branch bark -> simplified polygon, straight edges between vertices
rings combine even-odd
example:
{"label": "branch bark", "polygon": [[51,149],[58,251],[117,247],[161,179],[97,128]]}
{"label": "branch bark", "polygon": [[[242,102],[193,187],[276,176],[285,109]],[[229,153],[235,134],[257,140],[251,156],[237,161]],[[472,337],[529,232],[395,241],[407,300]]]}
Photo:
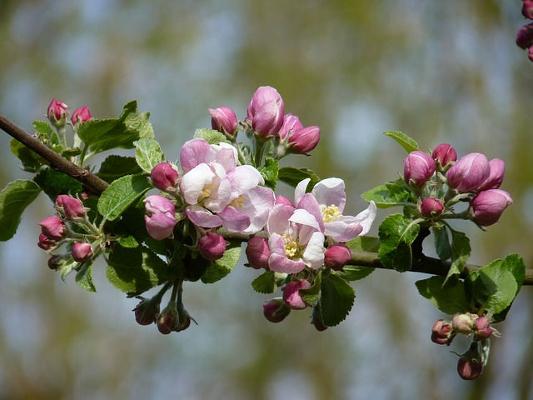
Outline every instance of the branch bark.
{"label": "branch bark", "polygon": [[[0,114],[0,128],[8,134],[32,150],[49,162],[52,167],[70,176],[84,184],[89,190],[95,194],[100,194],[108,187],[108,183],[98,177],[87,170],[79,167],[46,146],[37,139],[20,128]],[[442,276],[446,276],[450,268],[450,263],[422,255],[416,258],[413,266],[410,271]],[[351,264],[358,266],[385,269],[389,269],[381,264],[377,253],[361,251],[359,252],[353,252]],[[533,269],[527,268],[523,285],[533,285]],[[246,240],[247,238],[240,235],[225,234],[228,239],[235,239]],[[468,271],[481,268],[475,265],[468,265],[464,269]]]}

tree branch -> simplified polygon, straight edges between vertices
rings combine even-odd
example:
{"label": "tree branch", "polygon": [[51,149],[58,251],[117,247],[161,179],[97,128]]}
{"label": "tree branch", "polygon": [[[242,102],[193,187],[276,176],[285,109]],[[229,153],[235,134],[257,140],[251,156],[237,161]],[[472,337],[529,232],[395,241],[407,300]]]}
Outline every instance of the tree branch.
{"label": "tree branch", "polygon": [[[100,194],[108,187],[108,183],[86,170],[79,167],[49,148],[34,137],[30,135],[10,121],[6,118],[0,115],[0,128],[8,134],[38,154],[50,163],[52,167],[70,176],[84,184],[89,190],[95,194]],[[450,268],[450,263],[422,255],[415,259],[413,267],[410,271],[424,273],[441,276],[446,276]],[[356,266],[386,269],[391,269],[382,265],[380,261],[377,253],[371,252],[359,251],[352,254],[352,264]],[[523,285],[533,285],[533,269],[527,268]],[[249,236],[238,235],[227,233],[224,236],[229,239],[246,240]],[[469,271],[481,268],[475,265],[467,265],[464,271]]]}

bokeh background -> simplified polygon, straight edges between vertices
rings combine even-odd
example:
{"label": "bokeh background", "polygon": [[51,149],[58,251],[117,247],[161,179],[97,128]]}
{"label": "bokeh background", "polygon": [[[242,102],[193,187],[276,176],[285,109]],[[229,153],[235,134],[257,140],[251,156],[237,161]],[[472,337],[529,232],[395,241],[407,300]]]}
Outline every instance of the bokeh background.
{"label": "bokeh background", "polygon": [[[243,116],[249,98],[257,86],[268,84],[277,87],[285,99],[287,110],[300,116],[304,123],[321,125],[322,142],[311,158],[297,161],[322,175],[345,178],[354,212],[365,207],[358,194],[382,181],[395,178],[401,170],[403,151],[381,133],[395,128],[413,135],[426,149],[443,141],[453,143],[461,153],[479,151],[507,160],[506,188],[515,201],[500,223],[482,234],[472,227],[464,227],[473,237],[473,262],[482,263],[511,252],[521,252],[529,266],[533,266],[533,165],[532,160],[533,66],[514,44],[515,32],[522,22],[519,1],[478,0],[270,1],[0,0],[0,111],[28,130],[32,120],[43,116],[52,95],[75,107],[87,103],[95,116],[117,115],[126,101],[139,98],[141,109],[152,112],[152,123],[169,159],[177,156],[179,147],[197,127],[209,126],[208,106],[231,105]],[[14,240],[0,244],[0,399],[439,399],[533,399],[533,289],[524,288],[505,323],[499,326],[504,337],[495,340],[490,366],[478,382],[462,382],[455,373],[456,356],[448,350],[463,351],[460,345],[445,349],[429,342],[432,321],[443,316],[417,294],[413,283],[422,275],[377,271],[356,285],[357,302],[349,318],[338,327],[318,334],[310,325],[307,312],[295,313],[283,324],[267,324],[260,311],[264,296],[255,294],[248,283],[258,274],[241,266],[217,285],[190,284],[185,287],[185,302],[200,325],[178,334],[163,337],[152,327],[138,327],[131,311],[136,301],[128,300],[105,280],[102,263],[96,266],[97,295],[84,292],[70,278],[64,283],[46,267],[46,254],[36,247],[39,220],[53,211],[44,195],[28,209]],[[9,137],[0,134],[0,186],[25,175],[9,152]]]}

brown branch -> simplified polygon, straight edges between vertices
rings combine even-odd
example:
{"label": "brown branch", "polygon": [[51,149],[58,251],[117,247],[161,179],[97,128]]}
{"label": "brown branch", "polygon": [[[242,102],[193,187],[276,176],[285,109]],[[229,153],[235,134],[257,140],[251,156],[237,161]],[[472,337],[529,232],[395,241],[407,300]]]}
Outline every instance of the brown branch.
{"label": "brown branch", "polygon": [[[79,167],[61,156],[46,146],[37,139],[27,133],[4,117],[0,115],[0,128],[27,147],[34,151],[50,163],[50,165],[58,170],[63,172],[80,181],[95,194],[101,193],[108,187],[108,183],[86,170]],[[446,276],[450,268],[450,264],[434,258],[423,256],[416,259],[413,267],[410,271],[442,276]],[[371,252],[360,251],[358,252],[353,252],[351,264],[358,266],[385,269],[391,269],[382,265],[380,261],[377,253]],[[526,275],[523,285],[533,285],[533,269],[526,269]],[[248,236],[228,233],[224,233],[225,238],[246,241]],[[481,267],[474,265],[466,265],[466,271],[478,269]]]}
{"label": "brown branch", "polygon": [[89,190],[95,194],[100,194],[108,187],[108,183],[91,173],[87,170],[80,167],[66,159],[42,143],[37,139],[20,128],[0,114],[0,128],[15,139],[29,148],[49,162],[52,167],[70,176],[84,184]]}

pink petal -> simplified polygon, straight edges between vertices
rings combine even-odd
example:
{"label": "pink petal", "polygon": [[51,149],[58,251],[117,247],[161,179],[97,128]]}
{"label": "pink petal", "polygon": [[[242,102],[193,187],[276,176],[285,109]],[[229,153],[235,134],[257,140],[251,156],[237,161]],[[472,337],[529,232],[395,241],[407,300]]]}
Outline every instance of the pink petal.
{"label": "pink petal", "polygon": [[275,272],[289,273],[290,274],[297,273],[301,271],[305,268],[305,264],[302,260],[294,261],[289,259],[285,256],[276,253],[272,253],[269,258],[269,269]]}
{"label": "pink petal", "polygon": [[362,230],[359,234],[359,236],[363,236],[368,234],[375,219],[377,214],[377,207],[375,203],[371,201],[366,209],[361,212],[354,217],[356,219],[353,221],[358,223],[362,226]]}
{"label": "pink petal", "polygon": [[337,242],[346,242],[351,240],[356,237],[362,232],[363,228],[361,224],[356,221],[354,217],[342,217],[336,220],[325,224],[325,235],[331,238]]}
{"label": "pink petal", "polygon": [[236,232],[243,232],[250,224],[250,218],[244,213],[232,206],[228,206],[220,213],[218,215],[223,221],[223,227],[229,231]]}
{"label": "pink petal", "polygon": [[277,205],[272,208],[268,217],[267,224],[267,232],[271,235],[274,233],[283,234],[288,230],[289,226],[289,219],[293,213],[294,209],[292,207],[284,205]]}
{"label": "pink petal", "polygon": [[249,190],[244,196],[245,200],[244,205],[238,209],[248,216],[251,222],[249,226],[242,232],[249,234],[255,233],[263,229],[267,221],[270,211],[274,205],[275,199],[274,193],[271,189],[259,186]]}
{"label": "pink petal", "polygon": [[307,245],[302,258],[303,260],[310,268],[317,269],[324,265],[324,255],[325,251],[324,244],[324,235],[319,232],[315,232],[311,237]]}
{"label": "pink petal", "polygon": [[198,206],[190,206],[186,208],[186,214],[189,220],[194,224],[201,227],[207,228],[211,228],[218,227],[222,225],[222,219],[218,216],[213,214],[208,210],[202,207]]}
{"label": "pink petal", "polygon": [[189,171],[198,165],[202,163],[208,163],[212,161],[215,156],[215,152],[206,140],[197,138],[187,141],[183,146],[180,151],[180,164],[185,173]]}
{"label": "pink petal", "polygon": [[233,171],[228,174],[228,178],[231,181],[234,191],[239,195],[244,193],[251,189],[256,187],[261,184],[264,184],[264,180],[258,170],[253,167],[249,165],[237,166]]}
{"label": "pink petal", "polygon": [[313,194],[309,193],[305,193],[301,198],[297,206],[298,209],[304,209],[314,216],[319,225],[319,230],[322,231],[324,230],[324,225],[323,220],[322,213],[320,209],[320,206]]}
{"label": "pink petal", "polygon": [[329,206],[333,205],[338,207],[341,214],[344,209],[346,202],[345,184],[343,180],[338,178],[328,178],[318,182],[314,187],[312,191],[313,194],[320,205]]}
{"label": "pink petal", "polygon": [[298,183],[295,189],[295,201],[294,199],[295,204],[298,204],[300,200],[305,193],[308,185],[311,180],[310,178],[307,178]]}
{"label": "pink petal", "polygon": [[296,209],[289,219],[289,221],[295,223],[311,227],[315,230],[320,231],[320,226],[318,222],[315,217],[305,209]]}
{"label": "pink petal", "polygon": [[196,204],[200,195],[206,186],[212,183],[216,176],[208,165],[203,163],[196,166],[184,175],[180,183],[180,188],[185,200],[188,204]]}

